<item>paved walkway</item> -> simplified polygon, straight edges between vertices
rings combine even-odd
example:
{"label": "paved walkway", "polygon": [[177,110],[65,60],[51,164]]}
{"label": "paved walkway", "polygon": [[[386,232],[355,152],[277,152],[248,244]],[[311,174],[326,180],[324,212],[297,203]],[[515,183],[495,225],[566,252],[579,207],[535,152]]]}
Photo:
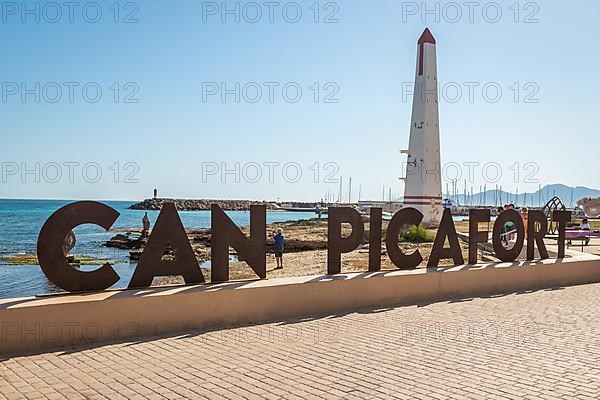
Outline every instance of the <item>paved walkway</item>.
{"label": "paved walkway", "polygon": [[90,348],[77,348],[62,352],[13,358],[0,362],[0,398],[97,399],[143,398],[162,399],[191,398],[265,399],[286,398],[305,399],[330,398],[365,399],[369,398],[466,399],[598,399],[600,395],[600,285],[588,285],[555,290],[379,310],[369,310],[330,317],[208,332]]}

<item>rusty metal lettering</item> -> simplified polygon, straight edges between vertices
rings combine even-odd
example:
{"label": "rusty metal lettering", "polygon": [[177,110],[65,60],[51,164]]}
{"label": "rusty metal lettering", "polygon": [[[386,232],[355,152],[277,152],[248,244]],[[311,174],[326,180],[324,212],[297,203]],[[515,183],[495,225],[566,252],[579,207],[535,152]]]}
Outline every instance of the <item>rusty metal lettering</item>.
{"label": "rusty metal lettering", "polygon": [[483,231],[479,231],[478,224],[482,222],[490,223],[490,209],[471,209],[469,213],[469,251],[468,256],[469,260],[469,264],[477,264],[478,260],[478,243],[486,243],[488,240],[488,230]]}
{"label": "rusty metal lettering", "polygon": [[369,271],[379,271],[381,268],[381,241],[382,235],[381,231],[382,227],[382,209],[374,207],[370,209],[369,234]]}
{"label": "rusty metal lettering", "polygon": [[421,222],[423,218],[423,214],[415,208],[404,208],[395,213],[388,225],[385,239],[388,256],[393,263],[400,269],[410,269],[415,268],[421,263],[423,259],[418,249],[409,255],[403,253],[398,244],[398,237],[402,228],[408,225],[413,225],[418,226]]}
{"label": "rusty metal lettering", "polygon": [[63,248],[67,235],[77,226],[88,223],[99,225],[107,231],[119,216],[118,212],[112,208],[99,202],[89,201],[81,201],[64,206],[51,215],[44,224],[40,232],[37,243],[37,250],[38,260],[43,272],[51,282],[60,288],[72,292],[100,291],[109,288],[119,280],[119,276],[108,262],[101,267],[93,271],[81,271],[74,268],[67,262]]}
{"label": "rusty metal lettering", "polygon": [[266,279],[266,205],[251,205],[250,210],[250,238],[246,237],[227,215],[219,205],[213,204],[211,208],[211,280],[215,282],[229,281],[229,246],[233,247],[241,257],[254,271],[260,279]]}
{"label": "rusty metal lettering", "polygon": [[[129,288],[139,288],[151,286],[153,279],[158,276],[182,276],[186,284],[193,284],[204,283],[205,280],[188,238],[184,227],[178,214],[174,202],[164,202],[160,213],[129,284]],[[165,257],[165,252],[168,249],[173,251],[172,257]]]}
{"label": "rusty metal lettering", "polygon": [[559,210],[554,210],[552,214],[552,219],[554,222],[558,222],[558,254],[557,258],[564,258],[565,254],[565,236],[566,224],[571,221],[572,215],[571,211]]}
{"label": "rusty metal lettering", "polygon": [[[330,207],[328,210],[328,239],[327,266],[329,275],[338,274],[341,272],[341,254],[353,251],[361,243],[364,233],[364,226],[362,218],[359,212],[353,208],[345,207]],[[352,230],[350,236],[346,238],[342,237],[342,223],[350,223]]]}
{"label": "rusty metal lettering", "polygon": [[[547,259],[549,256],[543,239],[546,235],[548,231],[548,222],[546,216],[542,210],[529,210],[528,213],[527,242],[527,260],[534,260],[535,256],[534,245],[536,245],[541,259]],[[539,224],[539,231],[535,226]]]}
{"label": "rusty metal lettering", "polygon": [[[498,216],[494,224],[492,238],[492,242],[495,254],[497,258],[504,262],[512,262],[518,257],[522,250],[524,242],[524,234],[525,230],[523,221],[519,213],[513,209],[507,209]],[[504,246],[510,241],[510,235],[504,228],[506,223],[511,222],[516,226],[516,239],[514,245],[509,249]],[[504,236],[504,244],[502,238],[503,234]]]}
{"label": "rusty metal lettering", "polygon": [[[428,267],[434,268],[438,266],[440,260],[443,259],[452,258],[455,265],[459,265],[464,264],[464,260],[456,232],[450,209],[445,209],[441,220],[428,263]],[[444,247],[446,238],[448,239],[449,247]]]}

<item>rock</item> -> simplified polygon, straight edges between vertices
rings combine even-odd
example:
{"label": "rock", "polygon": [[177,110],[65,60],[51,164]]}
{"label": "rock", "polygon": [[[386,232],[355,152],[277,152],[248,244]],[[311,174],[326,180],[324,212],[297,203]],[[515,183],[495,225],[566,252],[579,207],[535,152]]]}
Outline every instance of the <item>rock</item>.
{"label": "rock", "polygon": [[212,204],[217,204],[223,209],[229,211],[245,211],[249,210],[251,205],[265,205],[270,210],[281,209],[277,204],[270,202],[263,201],[237,200],[218,200],[200,199],[196,200],[190,199],[156,199],[146,199],[143,201],[132,205],[127,208],[137,210],[161,210],[163,202],[171,202],[175,203],[176,209],[180,211],[205,211],[210,210]]}
{"label": "rock", "polygon": [[125,249],[130,249],[141,248],[143,245],[143,240],[139,237],[133,238],[128,234],[117,234],[106,242],[104,245],[107,247],[117,248],[127,250]]}

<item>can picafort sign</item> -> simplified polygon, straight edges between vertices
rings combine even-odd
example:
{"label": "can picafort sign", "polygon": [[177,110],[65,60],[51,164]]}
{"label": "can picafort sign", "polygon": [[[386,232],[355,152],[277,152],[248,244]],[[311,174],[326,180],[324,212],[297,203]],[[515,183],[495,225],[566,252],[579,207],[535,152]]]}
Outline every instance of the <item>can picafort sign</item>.
{"label": "can picafort sign", "polygon": [[[108,262],[94,271],[80,271],[70,266],[63,251],[63,243],[66,236],[73,228],[82,224],[96,224],[108,230],[120,215],[116,210],[100,202],[84,201],[67,205],[55,212],[44,224],[39,235],[37,249],[40,266],[50,281],[62,289],[72,292],[99,291],[107,289],[119,280],[119,276]],[[142,288],[150,286],[154,277],[176,275],[182,276],[187,284],[197,284],[206,282],[196,258],[174,204],[166,202],[162,208],[129,284],[129,288]],[[250,206],[250,236],[245,236],[242,232],[218,205],[213,205],[211,211],[211,282],[224,282],[229,280],[229,247],[233,248],[252,269],[260,279],[266,279],[266,207],[262,205]],[[341,273],[341,254],[353,251],[358,247],[364,237],[364,222],[359,212],[352,208],[332,207],[328,211],[328,251],[327,262],[328,274],[335,275]],[[505,210],[494,222],[492,236],[493,247],[497,257],[504,262],[515,261],[525,245],[525,228],[520,215],[515,210]],[[400,269],[414,269],[424,260],[418,249],[406,255],[398,245],[398,236],[403,226],[420,224],[424,214],[413,208],[404,208],[394,214],[388,225],[385,236],[388,258]],[[452,259],[455,266],[465,264],[450,211],[445,209],[428,262],[428,267],[437,267],[441,259]],[[528,260],[534,260],[536,247],[541,259],[549,258],[543,239],[547,232],[547,219],[544,213],[538,210],[529,210],[527,232],[526,254]],[[379,271],[381,266],[382,212],[381,208],[371,208],[370,213],[369,258],[368,271]],[[479,229],[479,223],[490,222],[490,209],[472,209],[469,216],[469,264],[477,264],[477,243],[487,242],[489,232]],[[558,223],[558,258],[564,258],[566,225],[571,219],[571,211],[553,211],[552,220]],[[516,227],[516,241],[511,249],[505,248],[501,240],[502,227],[510,220]],[[342,226],[345,222],[352,227],[351,235],[342,237]],[[162,258],[168,245],[174,251],[175,257],[167,259]]]}

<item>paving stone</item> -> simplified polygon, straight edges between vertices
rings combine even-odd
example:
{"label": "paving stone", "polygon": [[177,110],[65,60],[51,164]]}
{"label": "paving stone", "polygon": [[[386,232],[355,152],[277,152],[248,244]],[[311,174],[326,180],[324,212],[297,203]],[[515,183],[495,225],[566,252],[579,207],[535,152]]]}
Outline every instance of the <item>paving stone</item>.
{"label": "paving stone", "polygon": [[0,362],[0,399],[179,399],[183,398],[276,399],[593,399],[600,398],[600,352],[597,335],[600,330],[600,284],[595,284],[501,296],[467,299],[414,306],[364,310],[336,315],[233,328],[226,331],[196,332],[175,337],[148,338],[132,342],[70,348],[64,351],[7,358]]}

